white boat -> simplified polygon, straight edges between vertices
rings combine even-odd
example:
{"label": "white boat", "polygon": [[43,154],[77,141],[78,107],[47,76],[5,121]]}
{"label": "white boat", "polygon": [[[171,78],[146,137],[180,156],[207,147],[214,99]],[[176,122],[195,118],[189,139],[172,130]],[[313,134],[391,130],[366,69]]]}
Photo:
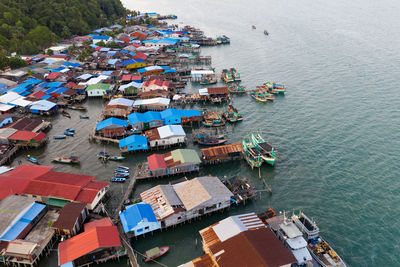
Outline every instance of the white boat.
{"label": "white boat", "polygon": [[279,225],[279,229],[277,233],[278,238],[284,243],[286,247],[290,250],[297,261],[297,264],[301,266],[307,266],[312,265],[312,257],[309,252],[307,248],[307,241],[303,238],[302,234],[295,224],[285,218],[285,220]]}
{"label": "white boat", "polygon": [[319,235],[319,229],[315,222],[311,220],[302,212],[297,215],[293,214],[291,219],[297,227],[302,233],[304,237],[308,241],[307,247],[309,251],[313,257],[321,266],[326,267],[346,267],[345,263],[329,244]]}

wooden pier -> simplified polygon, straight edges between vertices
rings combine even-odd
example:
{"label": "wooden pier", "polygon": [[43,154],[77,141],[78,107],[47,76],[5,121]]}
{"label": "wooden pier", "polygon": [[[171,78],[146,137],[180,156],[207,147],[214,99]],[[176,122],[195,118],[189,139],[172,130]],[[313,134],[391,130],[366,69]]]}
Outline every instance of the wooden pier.
{"label": "wooden pier", "polygon": [[11,158],[16,154],[19,148],[18,146],[16,146],[12,147],[9,151],[8,149],[5,154],[4,154],[0,160],[0,165],[4,165],[5,163],[10,162]]}

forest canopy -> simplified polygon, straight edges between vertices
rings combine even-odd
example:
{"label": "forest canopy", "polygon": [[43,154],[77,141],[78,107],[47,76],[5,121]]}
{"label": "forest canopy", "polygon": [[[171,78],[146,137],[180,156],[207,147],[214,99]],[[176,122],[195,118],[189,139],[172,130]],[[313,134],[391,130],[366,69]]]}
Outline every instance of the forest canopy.
{"label": "forest canopy", "polygon": [[89,33],[94,29],[108,25],[114,21],[124,16],[126,11],[119,0],[34,0],[0,0],[0,54],[7,52],[16,52],[19,54],[33,54],[39,52],[59,39],[71,37],[73,35],[80,35]]}

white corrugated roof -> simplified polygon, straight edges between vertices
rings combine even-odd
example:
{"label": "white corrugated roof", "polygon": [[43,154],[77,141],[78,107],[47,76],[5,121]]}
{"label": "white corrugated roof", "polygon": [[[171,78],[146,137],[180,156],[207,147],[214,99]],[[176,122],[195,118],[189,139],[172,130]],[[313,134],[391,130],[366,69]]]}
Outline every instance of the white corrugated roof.
{"label": "white corrugated roof", "polygon": [[22,97],[18,94],[14,92],[9,92],[1,96],[0,97],[0,102],[3,103],[10,103],[10,102],[15,100],[19,98],[20,98]]}
{"label": "white corrugated roof", "polygon": [[164,126],[157,128],[158,132],[161,139],[170,137],[175,136],[186,136],[186,135],[181,125],[166,125],[168,126]]}
{"label": "white corrugated roof", "polygon": [[25,100],[22,96],[21,98],[17,98],[17,99],[9,103],[11,104],[23,107],[25,107],[33,103],[32,102],[32,101]]}
{"label": "white corrugated roof", "polygon": [[208,95],[208,88],[202,88],[204,89],[199,89],[199,94],[202,95]]}
{"label": "white corrugated roof", "polygon": [[136,100],[134,104],[134,106],[147,105],[158,104],[165,105],[169,105],[170,101],[170,99],[164,98],[159,97],[159,98],[144,99]]}
{"label": "white corrugated roof", "polygon": [[261,228],[265,228],[264,224],[258,217],[255,213],[250,213],[234,216],[229,217],[221,221],[216,225],[212,227],[214,231],[222,242],[242,232],[249,230]]}
{"label": "white corrugated roof", "polygon": [[14,106],[1,103],[0,104],[0,111],[7,111],[13,108],[14,108]]}

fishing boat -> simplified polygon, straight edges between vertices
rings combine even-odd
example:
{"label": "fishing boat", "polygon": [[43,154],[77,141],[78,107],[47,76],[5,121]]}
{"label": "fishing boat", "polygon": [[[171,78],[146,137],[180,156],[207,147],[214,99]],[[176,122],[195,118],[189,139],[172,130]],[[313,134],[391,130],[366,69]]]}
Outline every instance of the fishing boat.
{"label": "fishing boat", "polygon": [[61,109],[59,110],[62,115],[66,117],[71,118],[71,116],[68,112],[63,109]]}
{"label": "fishing boat", "polygon": [[274,92],[278,93],[282,93],[282,94],[286,92],[286,87],[282,84],[278,84],[274,82],[266,82],[264,85],[269,88]]}
{"label": "fishing boat", "polygon": [[254,167],[258,168],[262,166],[263,161],[259,152],[259,151],[254,148],[254,146],[249,138],[244,138],[242,142],[243,150],[243,152],[242,152],[247,162],[251,167],[253,169]]}
{"label": "fishing boat", "polygon": [[85,115],[80,115],[80,117],[79,115],[80,119],[89,119],[89,116]]}
{"label": "fishing boat", "polygon": [[225,143],[229,140],[225,139],[220,139],[216,137],[210,135],[203,131],[204,132],[200,132],[194,135],[194,142],[199,144],[200,145],[208,145],[206,146],[220,145]]}
{"label": "fishing boat", "polygon": [[228,107],[223,113],[224,118],[228,121],[232,123],[236,122],[244,120],[243,119],[243,117],[241,113],[235,108],[231,105],[228,106]]}
{"label": "fishing boat", "polygon": [[56,157],[52,158],[52,161],[57,163],[72,164],[79,164],[80,162],[80,158],[76,156],[72,156],[68,157]]}
{"label": "fishing boat", "polygon": [[152,249],[148,250],[144,253],[145,258],[144,261],[147,262],[148,262],[162,256],[163,255],[169,251],[170,247],[168,246],[165,246],[161,247],[156,247]]}
{"label": "fishing boat", "polygon": [[125,182],[126,180],[126,178],[112,177],[111,180],[111,182]]}
{"label": "fishing boat", "polygon": [[85,107],[81,105],[73,105],[69,106],[70,109],[77,110],[86,110],[86,107]]}
{"label": "fishing boat", "polygon": [[267,35],[268,37],[269,34],[267,30],[264,30],[264,35]]}
{"label": "fishing boat", "polygon": [[261,94],[257,91],[255,91],[251,93],[251,97],[252,97],[258,101],[261,102],[266,103],[264,102],[268,102],[267,101],[266,97],[262,94]]}
{"label": "fishing boat", "polygon": [[256,26],[254,25],[252,25],[252,29],[256,29]]}
{"label": "fishing boat", "polygon": [[100,152],[97,154],[98,158],[109,158],[110,155],[106,152]]}
{"label": "fishing boat", "polygon": [[211,75],[205,75],[207,76],[203,76],[200,82],[201,85],[207,85],[216,84],[217,82],[217,78],[215,76]]}
{"label": "fishing boat", "polygon": [[270,165],[274,165],[277,157],[273,147],[266,141],[262,138],[260,134],[256,134],[252,133],[251,136],[251,141],[256,149],[260,152],[262,160]]}
{"label": "fishing boat", "polygon": [[115,161],[120,161],[125,159],[125,157],[121,156],[110,156],[109,155],[108,160]]}
{"label": "fishing boat", "polygon": [[221,79],[222,77],[222,80],[226,83],[234,82],[234,80],[229,70],[225,69],[223,69]]}
{"label": "fishing boat", "polygon": [[302,212],[297,215],[293,214],[291,218],[294,223],[302,233],[308,244],[307,247],[312,256],[321,266],[326,267],[345,267],[346,265],[340,257],[334,250],[319,234],[319,229],[315,222],[311,220]]}
{"label": "fishing boat", "polygon": [[232,78],[233,76],[234,81],[241,81],[240,74],[241,73],[237,72],[235,68],[230,68],[230,70],[229,70],[231,74]]}
{"label": "fishing boat", "polygon": [[27,160],[35,164],[38,164],[39,163],[38,159],[37,159],[34,157],[30,155],[27,155],[26,158]]}
{"label": "fishing boat", "polygon": [[65,130],[64,135],[69,136],[74,136],[75,133],[73,132],[66,131]]}
{"label": "fishing boat", "polygon": [[66,128],[66,131],[71,132],[73,132],[74,134],[75,130],[74,128]]}
{"label": "fishing boat", "polygon": [[228,89],[229,93],[234,94],[243,94],[247,92],[246,88],[243,86],[230,86]]}
{"label": "fishing boat", "polygon": [[52,138],[57,139],[66,139],[66,135],[56,135]]}
{"label": "fishing boat", "polygon": [[225,120],[216,112],[210,111],[203,115],[203,125],[209,127],[217,127],[225,125]]}
{"label": "fishing boat", "polygon": [[129,177],[129,173],[120,173],[116,172],[114,176],[118,178],[125,178]]}

